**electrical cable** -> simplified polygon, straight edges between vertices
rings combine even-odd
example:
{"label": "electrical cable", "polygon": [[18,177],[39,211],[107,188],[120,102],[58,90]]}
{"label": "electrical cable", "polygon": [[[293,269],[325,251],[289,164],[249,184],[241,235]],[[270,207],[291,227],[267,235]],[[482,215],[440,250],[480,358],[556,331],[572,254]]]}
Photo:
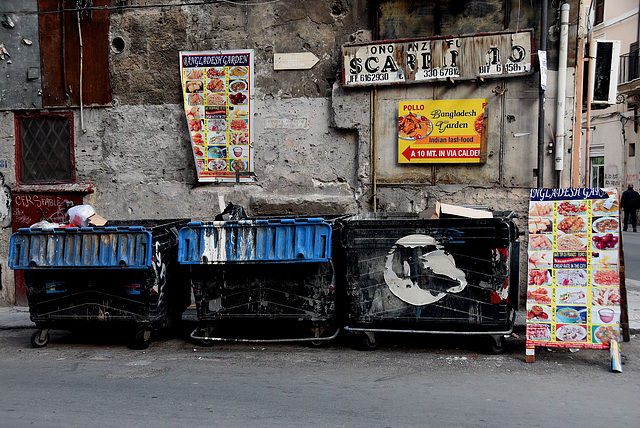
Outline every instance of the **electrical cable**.
{"label": "electrical cable", "polygon": [[267,0],[253,1],[247,0],[243,1],[239,0],[203,0],[191,2],[179,3],[165,3],[155,4],[133,5],[109,6],[96,6],[54,10],[42,11],[0,11],[0,14],[26,15],[59,13],[70,12],[105,11],[110,11],[132,9],[157,8],[209,5],[217,3],[225,3],[237,6],[258,6],[280,2],[282,0]]}

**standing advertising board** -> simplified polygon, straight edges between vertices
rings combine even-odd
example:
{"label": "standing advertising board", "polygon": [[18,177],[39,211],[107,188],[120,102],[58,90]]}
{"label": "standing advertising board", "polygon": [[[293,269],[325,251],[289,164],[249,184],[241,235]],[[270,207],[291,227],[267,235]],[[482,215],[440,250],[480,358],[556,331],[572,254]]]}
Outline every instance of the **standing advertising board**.
{"label": "standing advertising board", "polygon": [[252,103],[254,50],[180,52],[180,68],[185,112],[191,139],[198,180],[202,182],[228,182],[237,181],[246,182],[253,181],[254,164],[253,160]]}
{"label": "standing advertising board", "polygon": [[528,281],[527,298],[527,326],[526,331],[527,355],[533,355],[534,346],[573,348],[609,349],[612,340],[620,341],[621,294],[619,268],[619,202],[617,189],[532,189],[529,208]]}
{"label": "standing advertising board", "polygon": [[481,163],[486,162],[486,139],[484,122],[485,118],[484,112],[488,99],[466,99],[464,100],[447,100],[403,101],[399,102],[398,135],[398,163]]}

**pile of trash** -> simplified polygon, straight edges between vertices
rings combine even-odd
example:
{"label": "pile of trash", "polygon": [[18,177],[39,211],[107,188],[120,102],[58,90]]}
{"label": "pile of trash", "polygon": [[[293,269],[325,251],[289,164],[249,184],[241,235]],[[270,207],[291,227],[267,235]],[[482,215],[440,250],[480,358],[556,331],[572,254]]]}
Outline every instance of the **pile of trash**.
{"label": "pile of trash", "polygon": [[90,205],[77,205],[68,209],[67,213],[69,219],[68,223],[53,223],[46,220],[42,220],[30,226],[30,228],[35,228],[50,229],[63,227],[84,227],[103,226],[107,223],[106,219],[96,213],[94,208]]}

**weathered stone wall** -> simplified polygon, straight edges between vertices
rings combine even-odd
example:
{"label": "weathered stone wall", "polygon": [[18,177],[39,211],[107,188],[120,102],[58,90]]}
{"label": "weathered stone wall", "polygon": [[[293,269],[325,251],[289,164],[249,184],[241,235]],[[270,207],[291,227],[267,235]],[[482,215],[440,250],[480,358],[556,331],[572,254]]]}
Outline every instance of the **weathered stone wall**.
{"label": "weathered stone wall", "polygon": [[[375,89],[341,87],[341,46],[348,41],[369,41],[378,33],[400,38],[434,35],[433,17],[426,12],[412,18],[413,28],[387,22],[376,27],[376,2],[361,0],[300,0],[242,5],[224,2],[188,6],[177,0],[161,1],[178,6],[112,10],[111,15],[111,82],[114,99],[113,107],[84,109],[84,134],[76,114],[75,137],[75,156],[78,181],[95,182],[95,193],[84,199],[107,219],[130,219],[184,217],[210,220],[219,210],[219,199],[243,205],[251,215],[295,214],[300,215],[349,213],[376,210],[420,212],[438,200],[456,204],[486,205],[493,209],[515,211],[525,216],[528,191],[533,175],[537,113],[537,87],[534,76],[514,79],[492,126],[497,159],[489,166],[490,174],[472,174],[466,182],[455,178],[465,167],[451,167],[451,179],[432,186],[374,186],[373,144],[394,144],[375,134],[371,124],[379,120],[396,121],[376,104]],[[178,51],[223,50],[252,48],[255,52],[254,134],[256,183],[198,184],[182,102]],[[470,1],[441,3],[439,31],[442,35],[533,27],[538,35],[539,3],[508,1]],[[13,113],[0,113],[0,159],[12,160],[5,169],[0,163],[3,185],[15,185]],[[321,60],[311,70],[273,71],[273,53],[312,52]],[[0,239],[1,284],[0,305],[13,303],[13,275],[7,268],[8,239],[12,230],[4,224]],[[392,12],[403,20],[412,15],[411,2],[380,1],[380,8],[393,8]],[[501,84],[494,80],[482,89],[467,85],[459,92],[460,98],[477,98]],[[396,88],[389,104],[404,99],[429,99],[408,89]],[[523,130],[531,133],[526,142],[509,136]],[[155,3],[147,0],[130,0],[119,5],[147,5]],[[516,122],[508,122],[503,113],[517,111]],[[571,102],[567,102],[567,122],[572,122]],[[432,167],[424,166],[424,173],[432,174]]]}
{"label": "weathered stone wall", "polygon": [[0,306],[4,306],[13,303],[14,297],[13,272],[10,271],[7,264],[8,256],[9,240],[12,232],[11,225],[11,212],[10,199],[6,201],[4,200],[10,198],[9,191],[9,187],[14,184],[15,180],[14,160],[15,156],[15,145],[13,114],[8,112],[0,112],[0,229]]}

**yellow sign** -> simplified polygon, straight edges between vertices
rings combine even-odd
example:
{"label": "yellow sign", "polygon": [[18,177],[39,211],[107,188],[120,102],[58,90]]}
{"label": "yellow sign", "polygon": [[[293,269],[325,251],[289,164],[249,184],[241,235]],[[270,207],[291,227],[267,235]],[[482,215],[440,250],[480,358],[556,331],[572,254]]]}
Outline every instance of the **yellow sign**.
{"label": "yellow sign", "polygon": [[403,101],[399,103],[398,134],[398,163],[480,163],[486,161],[486,140],[484,123],[485,119],[484,110],[487,104],[488,99],[470,99],[466,100],[447,100]]}

